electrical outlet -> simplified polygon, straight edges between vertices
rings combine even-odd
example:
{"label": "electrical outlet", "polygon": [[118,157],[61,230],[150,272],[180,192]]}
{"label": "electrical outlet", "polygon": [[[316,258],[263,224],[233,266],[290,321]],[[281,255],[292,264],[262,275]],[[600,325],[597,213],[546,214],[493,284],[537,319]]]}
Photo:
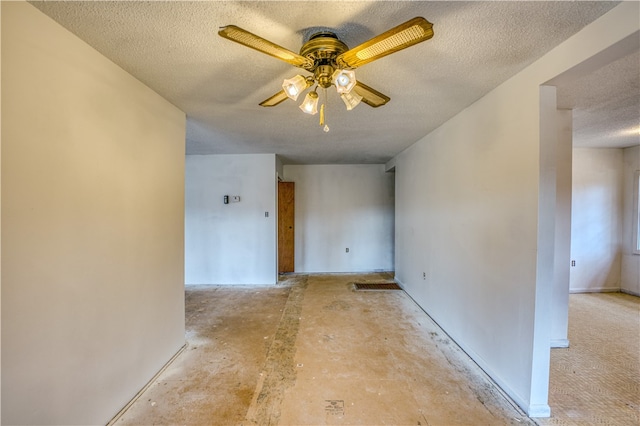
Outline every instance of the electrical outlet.
{"label": "electrical outlet", "polygon": [[426,272],[423,272],[422,276],[423,274],[423,280],[426,280]]}
{"label": "electrical outlet", "polygon": [[349,248],[346,248],[346,251],[344,252],[349,253]]}
{"label": "electrical outlet", "polygon": [[576,266],[576,262],[575,260],[571,260],[571,266],[574,267]]}

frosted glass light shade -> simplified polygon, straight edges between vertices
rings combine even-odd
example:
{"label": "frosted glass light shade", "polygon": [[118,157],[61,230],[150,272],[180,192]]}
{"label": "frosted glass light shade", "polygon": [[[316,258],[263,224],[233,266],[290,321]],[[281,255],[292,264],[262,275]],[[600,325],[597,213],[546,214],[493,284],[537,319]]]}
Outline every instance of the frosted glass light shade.
{"label": "frosted glass light shade", "polygon": [[355,91],[353,91],[349,93],[344,93],[340,95],[342,99],[346,106],[346,110],[351,110],[357,106],[361,101],[364,98]]}
{"label": "frosted glass light shade", "polygon": [[350,93],[353,88],[356,84],[355,72],[352,70],[343,70],[337,69],[334,73],[332,77],[332,81],[335,86],[338,93]]}
{"label": "frosted glass light shade", "polygon": [[298,97],[307,87],[307,83],[305,78],[301,75],[297,75],[292,78],[284,80],[282,86],[284,91],[287,96],[295,101]]}
{"label": "frosted glass light shade", "polygon": [[318,110],[318,102],[319,100],[317,92],[309,92],[306,96],[303,102],[300,106],[300,109],[304,112],[308,114],[313,115],[317,114]]}

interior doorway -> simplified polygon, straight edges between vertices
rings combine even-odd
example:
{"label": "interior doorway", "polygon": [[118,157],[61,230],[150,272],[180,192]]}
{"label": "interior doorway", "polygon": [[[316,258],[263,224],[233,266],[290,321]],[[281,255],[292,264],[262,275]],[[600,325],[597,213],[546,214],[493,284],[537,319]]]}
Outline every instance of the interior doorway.
{"label": "interior doorway", "polygon": [[295,269],[295,259],[294,255],[295,251],[295,186],[294,182],[278,182],[278,274],[293,272]]}
{"label": "interior doorway", "polygon": [[[576,293],[624,290],[621,258],[631,251],[631,233],[624,230],[630,225],[631,205],[624,200],[630,193],[631,172],[627,163],[639,164],[640,156],[626,154],[627,150],[639,143],[639,139],[630,140],[631,130],[637,126],[638,96],[638,60],[640,52],[636,33],[547,83],[557,87],[557,108],[572,112],[571,127],[571,151],[557,163],[556,177],[569,173],[565,189],[556,193],[561,201],[568,202],[569,220],[564,222],[556,221],[556,252],[560,241],[564,247],[569,243],[569,257],[556,264],[565,278],[556,281],[551,301],[555,342],[565,341],[550,353],[549,404],[558,417],[564,410],[571,411],[571,416],[589,424],[592,420],[586,420],[597,404],[580,405],[575,398],[569,400],[566,396],[582,393],[581,400],[599,401],[600,395],[614,393],[603,390],[601,383],[628,379],[629,366],[620,368],[618,353],[637,353],[637,345],[634,340],[620,337],[621,323],[610,320],[617,308],[603,308],[603,302],[609,295],[568,295]],[[591,370],[581,378],[578,374],[586,370],[579,365],[582,359],[586,360],[583,365],[598,366],[597,371],[607,375],[606,382]],[[607,347],[607,358],[595,350]],[[589,386],[578,389],[575,384],[581,380]],[[587,300],[592,301],[583,308],[576,308]],[[631,337],[637,336],[637,328],[632,328]],[[609,342],[614,342],[618,351],[613,351]],[[618,407],[616,415],[625,414]],[[622,389],[627,385],[621,384],[616,389]],[[586,319],[592,320],[593,324],[586,324]],[[572,311],[569,318],[569,299]]]}

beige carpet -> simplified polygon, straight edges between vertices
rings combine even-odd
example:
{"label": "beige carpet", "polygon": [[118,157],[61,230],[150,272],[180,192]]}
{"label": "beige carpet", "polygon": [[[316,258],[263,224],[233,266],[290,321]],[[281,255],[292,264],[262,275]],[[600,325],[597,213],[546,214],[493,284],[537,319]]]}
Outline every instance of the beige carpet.
{"label": "beige carpet", "polygon": [[620,293],[570,294],[569,333],[570,347],[565,349],[552,349],[551,356],[550,387],[549,402],[553,416],[548,419],[536,419],[540,425],[640,425],[640,298]]}

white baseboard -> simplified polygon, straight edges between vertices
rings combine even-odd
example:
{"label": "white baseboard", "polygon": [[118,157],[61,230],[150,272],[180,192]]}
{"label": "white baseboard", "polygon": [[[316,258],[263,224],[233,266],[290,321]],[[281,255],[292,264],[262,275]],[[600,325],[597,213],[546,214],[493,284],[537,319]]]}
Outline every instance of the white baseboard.
{"label": "white baseboard", "polygon": [[374,270],[363,270],[336,272],[324,271],[326,272],[320,271],[313,271],[309,272],[301,271],[296,271],[291,274],[306,275],[332,275],[336,276],[359,275],[380,273],[392,273],[396,272],[392,269],[390,270],[380,269]]}
{"label": "white baseboard", "polygon": [[[518,410],[531,417],[550,417],[551,410],[548,404],[529,405],[526,400],[511,388],[505,381],[501,380],[499,375],[494,372],[475,352],[448,333],[409,293],[406,293],[421,310],[471,359],[480,369],[484,374],[487,379],[493,383],[506,400],[510,402],[514,409]],[[407,291],[403,281],[394,276],[394,280],[403,290]]]}
{"label": "white baseboard", "polygon": [[552,339],[551,342],[550,347],[553,348],[568,348],[569,346],[569,340],[567,339]]}
{"label": "white baseboard", "polygon": [[528,410],[527,411],[529,417],[543,418],[547,418],[551,416],[551,410],[549,405],[547,404],[539,404],[537,405],[530,405]]}
{"label": "white baseboard", "polygon": [[640,293],[635,292],[630,290],[625,289],[621,289],[620,292],[634,296],[640,297]]}
{"label": "white baseboard", "polygon": [[570,289],[569,293],[571,294],[588,293],[602,293],[619,292],[622,290],[618,287],[603,287],[599,288],[578,288]]}
{"label": "white baseboard", "polygon": [[145,385],[107,424],[107,426],[113,426],[122,416],[142,395],[152,384],[156,382],[158,378],[169,366],[187,347],[187,343],[185,343],[162,367]]}

